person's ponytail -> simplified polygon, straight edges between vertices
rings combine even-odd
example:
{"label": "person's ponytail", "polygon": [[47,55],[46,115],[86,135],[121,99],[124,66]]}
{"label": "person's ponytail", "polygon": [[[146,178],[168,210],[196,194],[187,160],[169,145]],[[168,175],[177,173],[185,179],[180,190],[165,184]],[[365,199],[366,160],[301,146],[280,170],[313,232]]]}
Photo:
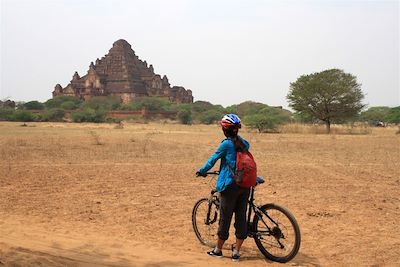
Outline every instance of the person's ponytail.
{"label": "person's ponytail", "polygon": [[233,141],[235,148],[236,151],[239,152],[243,152],[247,150],[247,149],[241,138],[237,135],[234,138],[233,136]]}

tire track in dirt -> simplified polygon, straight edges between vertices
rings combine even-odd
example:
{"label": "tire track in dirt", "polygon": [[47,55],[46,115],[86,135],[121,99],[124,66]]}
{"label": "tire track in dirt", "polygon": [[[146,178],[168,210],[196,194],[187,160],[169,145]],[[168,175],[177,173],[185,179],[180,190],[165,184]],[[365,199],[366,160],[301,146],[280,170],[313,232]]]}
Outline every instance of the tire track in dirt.
{"label": "tire track in dirt", "polygon": [[18,222],[18,218],[14,217],[12,221],[1,220],[0,239],[0,258],[2,263],[6,265],[21,266],[34,266],[38,265],[45,266],[129,266],[196,266],[196,264],[190,262],[194,257],[188,253],[181,255],[171,255],[161,250],[154,249],[151,244],[147,244],[129,241],[126,240],[122,243],[117,240],[110,241],[110,238],[105,236],[89,234],[83,235],[67,235],[46,231],[37,226],[30,226]]}
{"label": "tire track in dirt", "polygon": [[[221,260],[209,257],[205,253],[193,252],[184,249],[177,251],[168,247],[168,246],[146,242],[135,242],[127,240],[114,240],[110,237],[92,234],[80,235],[65,235],[46,231],[35,225],[31,226],[21,223],[16,223],[17,217],[13,217],[13,222],[2,220],[0,232],[0,265],[29,267],[33,266],[56,267],[62,266],[85,267],[106,267],[129,266],[144,267],[207,266],[231,266],[230,254],[228,250],[224,250],[225,258]],[[270,266],[280,266],[281,264],[273,263],[261,258],[248,252],[243,259],[248,267]],[[293,263],[289,265],[304,266],[313,266],[309,264]],[[301,255],[300,255],[297,262],[301,261]]]}

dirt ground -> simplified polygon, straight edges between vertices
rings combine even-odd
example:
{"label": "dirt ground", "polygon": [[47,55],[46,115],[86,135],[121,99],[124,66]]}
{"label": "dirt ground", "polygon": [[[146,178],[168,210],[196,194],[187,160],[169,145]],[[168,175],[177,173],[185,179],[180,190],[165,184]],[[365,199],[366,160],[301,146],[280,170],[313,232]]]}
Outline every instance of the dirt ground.
{"label": "dirt ground", "polygon": [[[191,211],[196,201],[210,192],[210,179],[195,178],[194,173],[208,158],[224,137],[217,126],[188,126],[169,124],[128,124],[122,129],[116,129],[110,124],[29,123],[27,127],[20,127],[21,123],[0,122],[0,266],[228,266],[232,265],[229,250],[223,250],[227,258],[215,259],[204,254],[209,249],[198,242],[192,230]],[[251,143],[251,150],[258,164],[259,172],[267,181],[256,190],[257,203],[278,203],[290,209],[299,222],[302,234],[302,241],[299,253],[287,266],[400,266],[400,236],[398,223],[400,216],[400,135],[395,135],[396,128],[374,129],[370,135],[261,134],[244,130],[241,135]],[[249,239],[244,244],[240,266],[281,266],[264,258],[255,247],[253,240]],[[232,237],[227,243],[233,243]]]}

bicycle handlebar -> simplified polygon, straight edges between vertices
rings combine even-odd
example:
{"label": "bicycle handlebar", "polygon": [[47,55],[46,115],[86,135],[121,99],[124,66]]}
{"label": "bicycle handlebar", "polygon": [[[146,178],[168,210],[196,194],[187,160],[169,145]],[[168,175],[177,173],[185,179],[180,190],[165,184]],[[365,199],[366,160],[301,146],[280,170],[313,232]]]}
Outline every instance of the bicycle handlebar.
{"label": "bicycle handlebar", "polygon": [[[196,174],[197,178],[198,176],[207,177],[209,175],[219,175],[220,172],[218,171],[213,171],[211,172],[207,172],[204,174],[202,174],[198,172]],[[266,181],[261,176],[257,176],[256,181],[256,185],[261,184],[262,184]]]}
{"label": "bicycle handlebar", "polygon": [[198,172],[196,174],[197,178],[199,176],[205,177],[209,175],[219,175],[219,171],[214,171],[210,172],[206,172],[205,174],[202,174]]}

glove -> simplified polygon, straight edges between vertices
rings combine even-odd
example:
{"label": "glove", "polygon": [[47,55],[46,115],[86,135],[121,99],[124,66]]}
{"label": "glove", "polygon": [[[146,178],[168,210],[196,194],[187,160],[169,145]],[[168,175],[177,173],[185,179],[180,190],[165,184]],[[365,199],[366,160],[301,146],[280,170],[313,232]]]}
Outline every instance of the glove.
{"label": "glove", "polygon": [[202,172],[198,171],[196,173],[196,177],[203,176],[201,177],[206,177],[206,175],[201,173]]}

